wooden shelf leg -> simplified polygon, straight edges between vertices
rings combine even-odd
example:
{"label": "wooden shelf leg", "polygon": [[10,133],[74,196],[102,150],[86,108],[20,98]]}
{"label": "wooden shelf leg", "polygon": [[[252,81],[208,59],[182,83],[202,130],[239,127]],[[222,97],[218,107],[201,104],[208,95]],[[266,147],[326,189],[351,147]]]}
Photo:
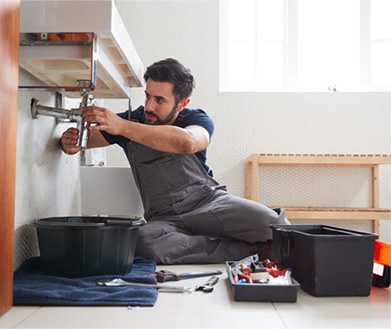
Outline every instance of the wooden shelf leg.
{"label": "wooden shelf leg", "polygon": [[[379,165],[374,165],[372,168],[372,207],[377,208],[379,208]],[[373,220],[373,233],[378,234],[380,230],[379,225],[379,220]]]}
{"label": "wooden shelf leg", "polygon": [[258,202],[258,158],[256,154],[252,154],[247,160],[246,167],[246,197],[247,199],[252,200]]}
{"label": "wooden shelf leg", "polygon": [[254,161],[255,159],[252,161],[251,174],[251,200],[258,202],[258,161]]}
{"label": "wooden shelf leg", "polygon": [[252,162],[248,159],[247,158],[246,165],[246,199],[247,199],[251,200],[251,172]]}

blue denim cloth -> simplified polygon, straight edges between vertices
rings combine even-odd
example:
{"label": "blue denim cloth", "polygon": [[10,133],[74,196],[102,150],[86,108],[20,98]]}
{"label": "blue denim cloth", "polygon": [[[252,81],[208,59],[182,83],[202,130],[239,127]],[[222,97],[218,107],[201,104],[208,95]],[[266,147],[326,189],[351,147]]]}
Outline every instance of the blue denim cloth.
{"label": "blue denim cloth", "polygon": [[13,305],[49,305],[76,306],[80,305],[103,306],[153,306],[156,302],[158,293],[157,289],[152,288],[132,287],[125,286],[117,287],[98,286],[97,281],[108,281],[118,277],[128,281],[151,284],[157,284],[156,279],[152,277],[145,277],[145,275],[156,273],[156,263],[137,256],[135,257],[131,272],[123,276],[113,275],[94,276],[72,279],[62,277],[45,275],[43,271],[42,262],[40,257],[31,258],[25,261],[14,274],[13,301]]}

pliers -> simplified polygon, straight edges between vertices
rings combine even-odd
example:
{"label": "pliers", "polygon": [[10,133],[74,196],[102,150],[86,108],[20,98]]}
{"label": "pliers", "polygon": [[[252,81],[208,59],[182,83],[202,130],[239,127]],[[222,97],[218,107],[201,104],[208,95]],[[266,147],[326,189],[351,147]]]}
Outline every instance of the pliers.
{"label": "pliers", "polygon": [[212,292],[214,288],[213,286],[218,282],[219,278],[215,276],[214,276],[210,278],[206,283],[202,285],[196,286],[195,291]]}

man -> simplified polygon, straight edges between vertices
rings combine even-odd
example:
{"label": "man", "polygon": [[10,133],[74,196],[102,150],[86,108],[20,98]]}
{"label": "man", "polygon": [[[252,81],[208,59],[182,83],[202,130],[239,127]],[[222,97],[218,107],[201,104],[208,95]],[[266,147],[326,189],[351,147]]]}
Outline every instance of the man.
{"label": "man", "polygon": [[[99,124],[90,128],[89,148],[107,146],[116,142],[123,148],[127,156],[144,205],[144,214],[147,224],[139,229],[136,253],[143,257],[155,260],[159,264],[192,263],[221,263],[228,260],[237,260],[256,253],[262,258],[273,259],[270,224],[288,224],[283,209],[270,209],[258,203],[228,194],[226,189],[212,178],[212,172],[206,164],[206,151],[214,130],[213,120],[203,111],[186,108],[194,86],[194,80],[189,70],[175,59],[166,59],[155,63],[147,68],[144,78],[146,83],[145,96],[145,104],[134,111],[116,114],[104,108],[92,106],[82,108],[84,120]],[[80,148],[75,146],[78,138],[78,130],[70,127],[61,137],[60,145],[65,153],[76,154]]]}

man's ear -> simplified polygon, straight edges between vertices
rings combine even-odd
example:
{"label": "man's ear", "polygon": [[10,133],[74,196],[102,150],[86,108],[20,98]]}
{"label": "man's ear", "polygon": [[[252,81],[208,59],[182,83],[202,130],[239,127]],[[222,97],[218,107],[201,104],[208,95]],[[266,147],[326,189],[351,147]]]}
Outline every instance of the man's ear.
{"label": "man's ear", "polygon": [[182,99],[178,104],[178,107],[177,108],[178,112],[182,111],[189,103],[190,102],[190,98],[186,98]]}

